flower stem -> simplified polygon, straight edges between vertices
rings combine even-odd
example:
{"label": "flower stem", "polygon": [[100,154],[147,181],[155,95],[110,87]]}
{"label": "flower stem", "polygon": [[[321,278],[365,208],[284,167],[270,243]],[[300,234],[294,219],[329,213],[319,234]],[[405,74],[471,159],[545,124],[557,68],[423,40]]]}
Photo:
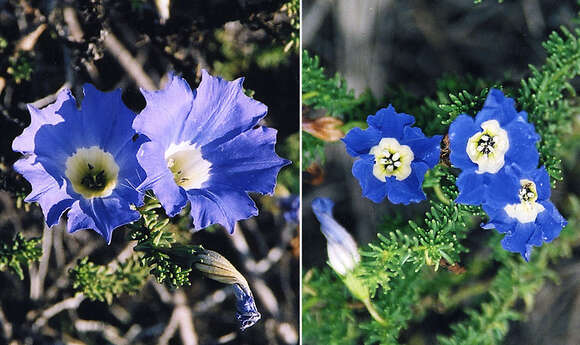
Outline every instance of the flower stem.
{"label": "flower stem", "polygon": [[372,318],[379,323],[384,326],[385,326],[389,323],[384,319],[382,318],[374,307],[370,300],[370,298],[367,298],[362,301]]}
{"label": "flower stem", "polygon": [[439,184],[437,184],[433,186],[433,189],[436,195],[440,201],[446,204],[450,204],[451,202],[444,194]]}

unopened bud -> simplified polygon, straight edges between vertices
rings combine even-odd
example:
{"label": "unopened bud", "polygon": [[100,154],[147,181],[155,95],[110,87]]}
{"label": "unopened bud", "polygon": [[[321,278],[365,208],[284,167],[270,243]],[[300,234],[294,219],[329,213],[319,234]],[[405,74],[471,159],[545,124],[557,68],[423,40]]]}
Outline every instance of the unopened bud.
{"label": "unopened bud", "polygon": [[349,272],[353,270],[360,261],[360,257],[357,245],[353,238],[332,216],[332,211],[334,204],[330,199],[324,198],[315,198],[312,203],[312,208],[321,225],[321,230],[327,240],[327,248],[330,266],[338,273],[344,276]]}
{"label": "unopened bud", "polygon": [[222,283],[233,285],[234,291],[236,298],[236,310],[237,308],[236,318],[241,324],[241,330],[243,331],[256,323],[261,317],[257,309],[253,295],[246,280],[242,275],[227,259],[217,252],[209,250],[204,250],[196,253],[194,267],[201,272],[207,277]]}

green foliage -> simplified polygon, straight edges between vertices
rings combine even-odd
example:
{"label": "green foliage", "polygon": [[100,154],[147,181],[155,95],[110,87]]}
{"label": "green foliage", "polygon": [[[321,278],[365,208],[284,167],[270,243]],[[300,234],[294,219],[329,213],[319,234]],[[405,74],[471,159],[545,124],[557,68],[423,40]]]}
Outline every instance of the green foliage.
{"label": "green foliage", "polygon": [[556,180],[562,180],[561,159],[556,155],[561,143],[561,136],[570,130],[570,124],[573,113],[568,102],[565,98],[566,93],[575,97],[575,90],[569,81],[580,74],[580,43],[577,38],[580,34],[580,29],[571,32],[562,26],[561,35],[554,31],[543,45],[548,54],[545,64],[540,69],[530,66],[532,76],[527,79],[523,80],[518,99],[520,107],[528,112],[530,122],[534,123],[537,131],[541,138],[539,145],[541,164],[544,164],[549,174]]}
{"label": "green foliage", "polygon": [[3,239],[0,245],[0,271],[8,270],[17,275],[21,280],[24,279],[23,269],[22,266],[26,267],[33,262],[38,261],[42,255],[42,248],[39,246],[41,242],[41,238],[37,238],[25,239],[21,233],[17,233],[14,237]]}
{"label": "green foliage", "polygon": [[17,84],[21,83],[22,81],[26,81],[30,80],[33,70],[33,66],[31,57],[26,53],[19,53],[9,58],[9,66],[7,69],[7,73],[11,75]]}
{"label": "green foliage", "polygon": [[[453,336],[449,337],[438,337],[441,345],[500,345],[509,328],[509,320],[521,320],[525,315],[524,311],[529,311],[533,305],[534,297],[544,284],[546,279],[555,279],[555,273],[548,264],[557,262],[559,258],[570,256],[572,246],[579,238],[578,234],[580,203],[576,197],[572,197],[570,201],[570,208],[569,212],[575,216],[570,219],[567,227],[563,229],[558,240],[536,249],[531,260],[527,264],[521,257],[505,256],[505,252],[498,245],[494,247],[499,255],[493,255],[502,258],[501,263],[502,267],[498,272],[489,288],[489,299],[481,305],[481,310],[472,309],[467,312],[468,318],[464,321],[452,326]],[[526,309],[522,312],[514,309],[516,302],[521,300],[525,302]]]}
{"label": "green foliage", "polygon": [[[461,77],[447,75],[437,82],[437,90],[434,98],[426,98],[423,105],[413,113],[416,118],[416,126],[422,128],[425,134],[429,136],[446,133],[450,124],[454,121],[457,116],[463,113],[473,116],[480,110],[483,105],[489,89],[483,80],[474,78],[469,76]],[[493,85],[490,87],[498,87],[498,85]]]}
{"label": "green foliage", "polygon": [[282,6],[281,10],[286,13],[290,20],[290,24],[292,28],[288,41],[284,47],[284,51],[286,52],[292,49],[298,51],[300,44],[300,0],[290,0]]}
{"label": "green foliage", "polygon": [[252,65],[256,64],[259,68],[264,70],[273,69],[279,66],[288,64],[290,55],[284,48],[284,46],[276,42],[252,42],[241,45],[238,37],[239,33],[234,30],[219,29],[214,32],[216,42],[219,42],[219,53],[224,57],[221,59],[216,59],[213,64],[213,69],[215,73],[229,80],[239,77],[242,72],[250,70]]}
{"label": "green foliage", "polygon": [[363,102],[363,98],[356,98],[353,91],[348,89],[345,80],[338,73],[332,78],[326,77],[324,68],[320,66],[320,62],[318,56],[311,57],[308,51],[304,50],[302,56],[302,103],[315,109],[324,109],[329,115],[344,119],[348,119],[352,116],[350,113]]}
{"label": "green foliage", "polygon": [[349,304],[352,300],[345,286],[335,273],[328,269],[321,271],[314,269],[306,274],[303,280],[302,288],[303,302],[302,315],[304,344],[329,344],[344,345],[353,344],[360,335],[355,315],[354,307],[363,310],[362,303],[356,306]]}
{"label": "green foliage", "polygon": [[108,266],[96,265],[86,257],[79,261],[77,265],[69,271],[71,279],[73,282],[73,288],[79,292],[81,292],[90,299],[112,304],[113,298],[124,293],[135,294],[140,290],[147,280],[148,273],[146,268],[142,267],[134,258],[129,258],[125,263],[120,263],[116,269],[110,269]]}
{"label": "green foliage", "polygon": [[300,142],[299,133],[294,133],[286,138],[278,151],[281,157],[291,160],[292,164],[283,168],[278,175],[278,184],[281,184],[288,188],[292,194],[299,194],[300,186],[299,176],[300,174],[299,168],[300,152]]}
{"label": "green foliage", "polygon": [[472,217],[484,215],[479,207],[456,204],[450,201],[456,198],[458,193],[454,184],[456,179],[451,173],[450,169],[438,165],[430,174],[426,181],[428,186],[432,186],[437,192],[442,200],[430,200],[430,211],[426,212],[422,227],[410,219],[407,226],[393,231],[387,226],[388,231],[380,231],[377,235],[379,241],[369,244],[369,250],[364,250],[360,253],[368,259],[362,262],[361,276],[367,283],[372,293],[380,286],[386,294],[389,290],[391,279],[398,277],[404,279],[404,270],[409,269],[418,273],[425,265],[432,266],[437,270],[442,258],[450,264],[459,262],[459,255],[467,250],[459,241],[466,237],[472,225]]}
{"label": "green foliage", "polygon": [[325,142],[313,136],[306,132],[302,131],[302,170],[306,170],[310,165],[317,162],[324,165],[325,157],[324,146]]}
{"label": "green foliage", "polygon": [[150,200],[147,204],[140,209],[143,218],[138,222],[130,226],[131,228],[130,239],[138,241],[133,250],[144,253],[140,260],[142,266],[151,268],[150,273],[155,276],[159,283],[162,283],[171,288],[186,286],[190,285],[189,275],[192,270],[191,265],[193,261],[193,257],[196,251],[202,249],[200,246],[188,245],[184,245],[176,242],[175,236],[171,229],[170,219],[163,215],[162,207],[160,203],[155,200]]}

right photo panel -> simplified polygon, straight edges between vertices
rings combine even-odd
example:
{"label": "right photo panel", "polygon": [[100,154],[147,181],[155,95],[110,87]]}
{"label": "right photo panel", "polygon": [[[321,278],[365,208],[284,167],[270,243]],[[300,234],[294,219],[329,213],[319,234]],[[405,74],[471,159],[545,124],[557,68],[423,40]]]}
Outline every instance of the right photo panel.
{"label": "right photo panel", "polygon": [[493,0],[405,1],[373,0],[302,0],[302,309],[302,343],[306,345],[331,344],[488,345],[495,344],[580,345],[580,101],[578,97],[580,66],[580,5],[574,1],[519,0],[502,2]]}

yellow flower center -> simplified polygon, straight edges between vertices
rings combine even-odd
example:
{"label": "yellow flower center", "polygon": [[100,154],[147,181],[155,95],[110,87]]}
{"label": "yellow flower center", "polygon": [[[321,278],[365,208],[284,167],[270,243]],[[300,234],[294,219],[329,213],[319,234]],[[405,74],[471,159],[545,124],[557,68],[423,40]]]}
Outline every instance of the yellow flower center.
{"label": "yellow flower center", "polygon": [[375,163],[373,169],[373,175],[382,182],[386,182],[386,177],[395,176],[397,180],[401,181],[407,178],[411,173],[411,163],[415,157],[409,146],[405,145],[400,145],[396,139],[392,138],[382,138],[378,145],[372,147],[369,153],[375,156]]}
{"label": "yellow flower center", "polygon": [[466,150],[469,157],[472,161],[478,165],[477,173],[496,173],[504,166],[504,157],[509,148],[509,142],[507,132],[500,127],[497,120],[488,120],[481,124],[482,131],[475,134],[469,139]]}
{"label": "yellow flower center", "polygon": [[99,197],[106,197],[110,195],[116,186],[119,171],[119,167],[110,153],[104,151],[96,145],[89,148],[80,148],[71,156],[67,160],[65,164],[66,166],[65,174],[71,184],[73,190],[88,199]]}
{"label": "yellow flower center", "polygon": [[172,171],[176,184],[187,190],[192,189],[199,189],[209,179],[210,175],[211,163],[204,159],[203,160],[201,149],[194,144],[191,144],[187,142],[183,142],[177,145],[173,144],[165,151],[165,159],[167,163],[167,167]]}

